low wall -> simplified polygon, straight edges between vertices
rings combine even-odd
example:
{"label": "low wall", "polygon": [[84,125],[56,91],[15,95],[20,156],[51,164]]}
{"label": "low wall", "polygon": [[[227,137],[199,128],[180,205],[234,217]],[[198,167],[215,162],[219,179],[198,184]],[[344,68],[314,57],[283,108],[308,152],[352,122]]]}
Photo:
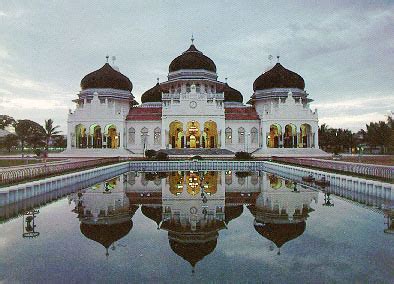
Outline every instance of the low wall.
{"label": "low wall", "polygon": [[330,186],[345,188],[353,191],[376,196],[388,200],[394,200],[394,184],[387,183],[356,177],[340,174],[324,172],[324,171],[305,168],[271,162],[262,162],[264,165],[263,170],[274,174],[278,174],[289,178],[298,177],[299,180],[304,176],[312,175],[316,179],[324,178],[330,182]]}
{"label": "low wall", "polygon": [[319,159],[305,158],[278,157],[277,157],[272,160],[279,161],[304,166],[310,166],[319,168],[323,169],[327,169],[346,172],[378,177],[389,179],[394,179],[394,167],[392,166],[377,165],[356,163],[337,161],[323,160]]}
{"label": "low wall", "polygon": [[107,158],[87,160],[78,161],[63,163],[65,162],[42,164],[34,165],[29,165],[21,167],[10,167],[7,169],[2,169],[0,172],[0,185],[10,184],[30,179],[45,177],[50,175],[59,174],[70,171],[74,170],[87,168],[95,166],[98,166],[110,163],[114,163],[119,161],[118,157],[114,158]]}
{"label": "low wall", "polygon": [[123,162],[118,164],[105,166],[98,168],[90,169],[78,172],[43,179],[25,183],[2,188],[0,188],[0,206],[2,206],[30,198],[66,187],[72,186],[76,184],[83,184],[85,187],[98,182],[122,173],[129,170],[129,162]]}
{"label": "low wall", "polygon": [[215,170],[222,171],[220,170],[247,171],[257,171],[261,170],[263,166],[262,161],[230,161],[222,160],[224,161],[216,160],[198,160],[184,161],[186,160],[173,161],[140,161],[136,162],[132,161],[130,163],[130,170],[135,171],[185,171],[192,170],[190,171],[209,170]]}

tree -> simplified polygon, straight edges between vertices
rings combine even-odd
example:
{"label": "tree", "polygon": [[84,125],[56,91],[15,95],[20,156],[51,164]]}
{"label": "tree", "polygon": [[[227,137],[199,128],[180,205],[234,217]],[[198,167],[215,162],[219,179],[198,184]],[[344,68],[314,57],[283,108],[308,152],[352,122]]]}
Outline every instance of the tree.
{"label": "tree", "polygon": [[12,148],[13,147],[17,146],[18,142],[18,137],[14,134],[9,134],[5,136],[4,139],[2,139],[1,147],[3,147],[7,149],[10,154]]}
{"label": "tree", "polygon": [[53,138],[53,146],[56,148],[61,148],[65,149],[67,146],[67,141],[63,135],[54,135]]}
{"label": "tree", "polygon": [[62,131],[58,131],[59,126],[53,126],[53,120],[51,119],[47,119],[49,120],[45,120],[45,148],[48,152],[49,144],[50,140],[56,135],[60,133]]}
{"label": "tree", "polygon": [[42,126],[35,122],[30,120],[18,120],[16,124],[15,125],[15,132],[18,138],[18,139],[21,143],[22,153],[24,152],[24,149],[26,142],[35,148],[42,145],[45,138],[45,130]]}
{"label": "tree", "polygon": [[377,122],[372,122],[368,125],[366,125],[367,129],[367,142],[372,146],[377,146],[381,147],[381,151],[382,153],[386,153],[386,148],[390,146],[391,140],[392,130],[391,130],[388,122],[387,125],[384,121],[381,121]]}
{"label": "tree", "polygon": [[15,124],[15,119],[7,115],[0,115],[0,129],[5,129],[6,126],[7,128],[7,126]]}

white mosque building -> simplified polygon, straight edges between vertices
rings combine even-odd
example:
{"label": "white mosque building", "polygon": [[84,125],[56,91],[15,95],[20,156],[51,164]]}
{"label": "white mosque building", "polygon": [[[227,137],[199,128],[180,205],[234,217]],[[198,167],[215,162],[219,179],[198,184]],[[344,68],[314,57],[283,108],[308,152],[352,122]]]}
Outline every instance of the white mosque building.
{"label": "white mosque building", "polygon": [[252,152],[255,156],[284,155],[320,155],[325,153],[318,148],[318,118],[317,111],[311,111],[309,104],[312,100],[308,96],[303,78],[299,75],[285,68],[278,62],[269,70],[257,77],[253,84],[253,94],[246,104],[241,93],[224,82],[218,81],[216,65],[211,59],[198,50],[192,42],[190,47],[170,63],[167,81],[158,83],[141,95],[141,105],[136,101],[132,91],[133,85],[129,78],[119,72],[118,68],[107,63],[99,69],[85,76],[81,82],[81,90],[75,100],[76,109],[68,114],[68,147],[65,153],[72,155],[118,156],[141,155],[148,149],[160,150],[165,148],[171,154],[226,153],[242,151]]}

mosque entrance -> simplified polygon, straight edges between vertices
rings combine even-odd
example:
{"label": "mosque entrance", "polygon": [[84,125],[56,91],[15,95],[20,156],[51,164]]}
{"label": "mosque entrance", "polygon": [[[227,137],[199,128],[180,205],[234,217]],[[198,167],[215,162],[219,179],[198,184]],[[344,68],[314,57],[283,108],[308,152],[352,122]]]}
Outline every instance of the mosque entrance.
{"label": "mosque entrance", "polygon": [[199,122],[193,120],[193,121],[187,123],[186,142],[186,147],[189,148],[200,148],[200,136],[201,138],[200,130],[200,126]]}
{"label": "mosque entrance", "polygon": [[202,129],[202,124],[195,120],[193,120],[186,123],[185,131],[183,127],[185,125],[179,121],[174,121],[170,123],[169,128],[169,143],[172,149],[191,148],[189,149],[204,148],[219,148],[218,131],[216,122],[210,120],[204,123]]}
{"label": "mosque entrance", "polygon": [[183,125],[181,122],[177,121],[174,121],[170,123],[169,129],[169,133],[171,146],[173,149],[178,148],[184,148],[184,142]]}

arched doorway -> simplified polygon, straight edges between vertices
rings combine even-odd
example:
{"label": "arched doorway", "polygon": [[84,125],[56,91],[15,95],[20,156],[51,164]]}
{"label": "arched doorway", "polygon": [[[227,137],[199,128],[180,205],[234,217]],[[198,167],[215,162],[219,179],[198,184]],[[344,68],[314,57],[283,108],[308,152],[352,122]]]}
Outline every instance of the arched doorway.
{"label": "arched doorway", "polygon": [[169,128],[169,137],[172,148],[184,148],[184,140],[183,125],[181,122],[177,121],[174,121],[170,123]]}
{"label": "arched doorway", "polygon": [[183,172],[178,172],[171,172],[169,176],[169,189],[172,194],[177,196],[181,194],[183,190],[183,186],[184,174]]}
{"label": "arched doorway", "polygon": [[120,140],[119,135],[118,135],[116,126],[114,124],[110,124],[106,126],[105,125],[105,129],[104,133],[106,137],[106,147],[109,148],[114,149],[118,148],[120,144]]}
{"label": "arched doorway", "polygon": [[88,139],[85,126],[81,124],[78,124],[75,128],[76,143],[76,147],[79,148],[87,148],[87,139]]}
{"label": "arched doorway", "polygon": [[102,136],[101,128],[98,124],[94,124],[92,125],[91,125],[89,130],[89,134],[91,141],[91,147],[96,148],[102,148],[102,141],[103,137]]}
{"label": "arched doorway", "polygon": [[309,148],[311,144],[311,127],[309,124],[305,123],[300,126],[300,142],[299,147],[302,148]]}
{"label": "arched doorway", "polygon": [[270,130],[267,141],[269,149],[270,148],[279,148],[279,146],[282,134],[282,130],[280,125],[278,124],[274,124],[270,125]]}
{"label": "arched doorway", "polygon": [[200,137],[201,135],[200,130],[200,126],[199,122],[193,120],[193,121],[187,123],[186,138],[186,147],[189,148],[199,148],[200,146]]}
{"label": "arched doorway", "polygon": [[204,176],[203,186],[204,188],[204,192],[208,194],[208,195],[212,195],[216,193],[217,192],[218,182],[218,172],[212,171],[208,171]]}
{"label": "arched doorway", "polygon": [[187,172],[186,175],[186,180],[187,192],[191,195],[193,196],[199,193],[200,191],[200,177],[198,173],[194,172]]}
{"label": "arched doorway", "polygon": [[287,124],[285,127],[284,135],[284,139],[283,144],[284,144],[284,148],[292,148],[296,147],[297,143],[296,126],[293,124]]}
{"label": "arched doorway", "polygon": [[218,135],[217,126],[216,122],[212,121],[208,121],[204,123],[204,131],[202,139],[202,147],[205,148],[217,148]]}

